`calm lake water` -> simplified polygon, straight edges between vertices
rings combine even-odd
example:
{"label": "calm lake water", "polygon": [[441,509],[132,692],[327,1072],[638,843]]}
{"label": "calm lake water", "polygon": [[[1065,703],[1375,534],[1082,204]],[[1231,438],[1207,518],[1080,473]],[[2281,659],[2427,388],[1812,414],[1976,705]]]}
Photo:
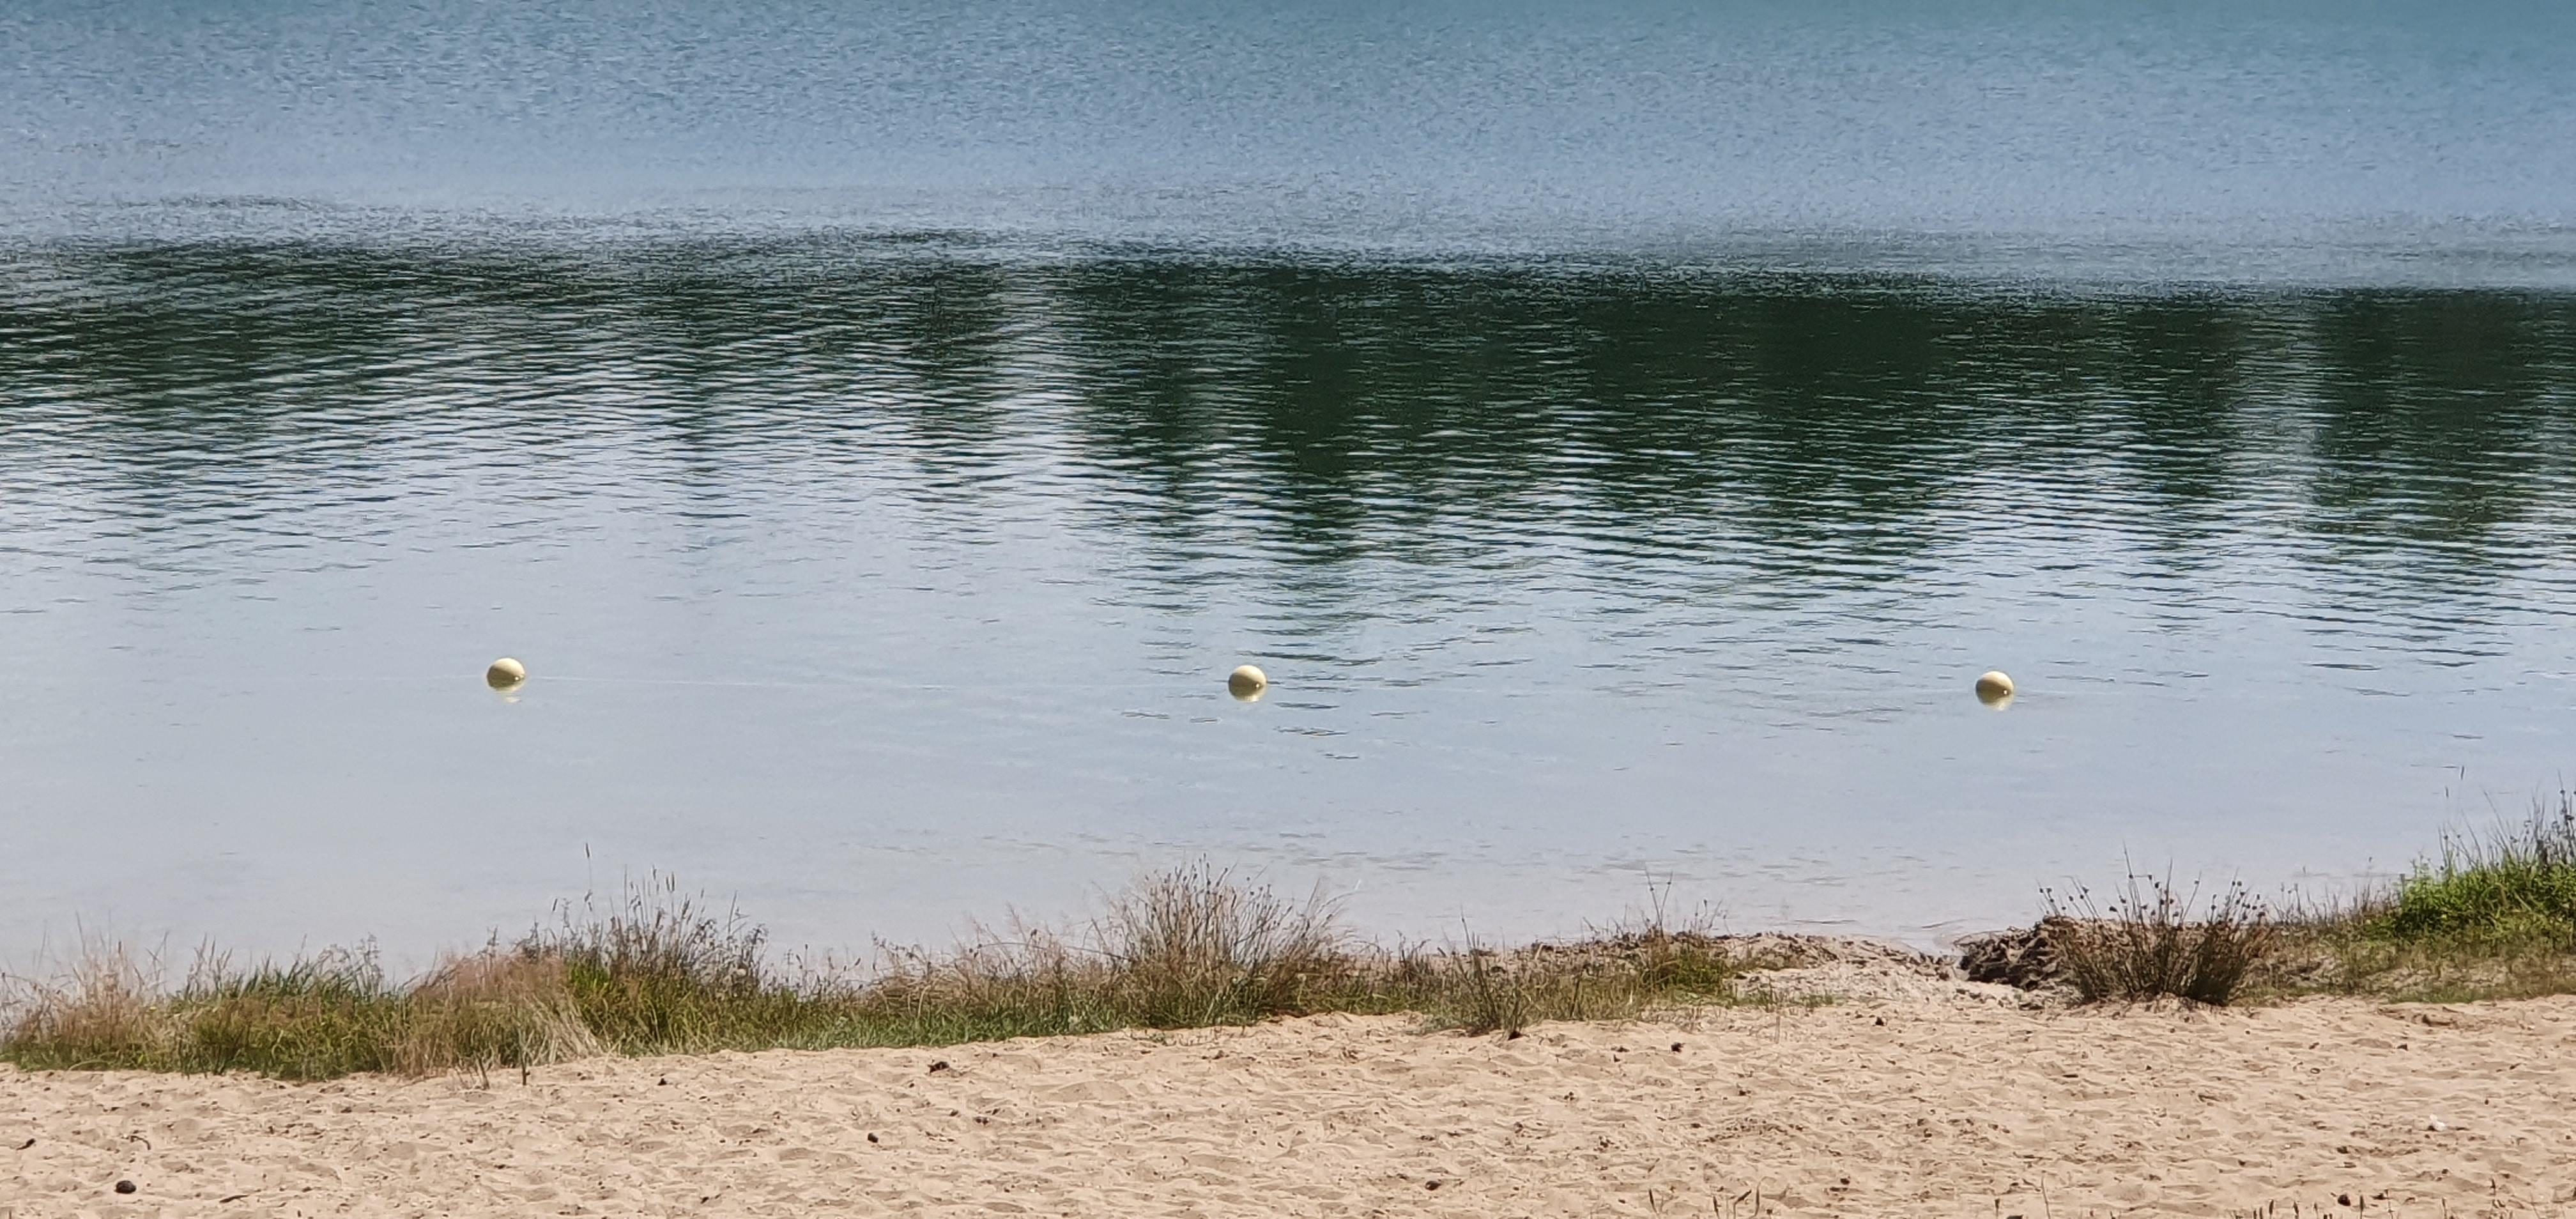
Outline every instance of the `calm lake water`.
{"label": "calm lake water", "polygon": [[[1202,857],[1345,895],[1357,924],[1383,934],[1563,934],[1648,899],[1716,903],[1735,925],[1837,928],[1923,941],[2029,916],[2041,885],[2116,880],[2125,857],[2194,875],[2328,890],[2407,863],[2450,820],[2516,813],[2576,763],[2576,23],[2566,6],[1666,6],[1053,4],[1048,6],[244,5],[36,4],[0,16],[0,962],[89,931],[279,948],[371,934],[412,959],[657,867],[743,907],[792,944],[945,937],[968,915],[1063,912],[1139,868]],[[1983,669],[2015,673],[2023,696],[1998,714],[1969,693]],[[1229,699],[1222,675],[1252,660],[1276,682],[1260,703]],[[480,682],[503,653],[535,674],[514,700]]]}

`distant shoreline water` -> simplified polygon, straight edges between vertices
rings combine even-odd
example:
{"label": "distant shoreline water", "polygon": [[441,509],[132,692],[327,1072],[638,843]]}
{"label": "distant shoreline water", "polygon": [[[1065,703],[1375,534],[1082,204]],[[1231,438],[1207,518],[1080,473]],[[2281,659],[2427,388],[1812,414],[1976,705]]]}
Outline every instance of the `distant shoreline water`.
{"label": "distant shoreline water", "polygon": [[435,0],[393,12],[347,0],[266,0],[199,12],[118,0],[28,0],[0,20],[0,232],[108,236],[246,220],[394,231],[464,223],[532,232],[573,217],[716,230],[846,227],[1197,249],[1547,254],[1598,249],[1696,262],[1710,245],[1797,270],[1917,270],[2149,282],[2474,283],[2567,285],[2576,175],[2576,17],[2563,5],[2504,0],[2077,7],[2033,2],[1782,7],[1753,1],[1356,5],[1297,0],[1246,10],[1133,0],[883,0],[858,11],[816,0],[783,0],[718,20],[672,0],[511,8]]}
{"label": "distant shoreline water", "polygon": [[253,247],[371,250],[433,258],[505,255],[659,261],[697,249],[722,257],[765,254],[872,261],[931,258],[1037,266],[1100,263],[1383,267],[1579,276],[1623,273],[1660,278],[1846,281],[1858,288],[2129,295],[2271,295],[2374,290],[2576,293],[2576,223],[2448,218],[2357,220],[2295,234],[2248,232],[2220,219],[2074,230],[1814,228],[1679,224],[1662,233],[1613,228],[1481,233],[1471,226],[1410,232],[1320,225],[1292,234],[1238,234],[1186,225],[1078,225],[1062,217],[1020,223],[911,223],[860,204],[818,205],[798,195],[797,206],[650,206],[608,211],[556,210],[526,201],[482,207],[375,206],[267,197],[151,198],[44,209],[0,209],[0,257],[39,255],[46,250]]}

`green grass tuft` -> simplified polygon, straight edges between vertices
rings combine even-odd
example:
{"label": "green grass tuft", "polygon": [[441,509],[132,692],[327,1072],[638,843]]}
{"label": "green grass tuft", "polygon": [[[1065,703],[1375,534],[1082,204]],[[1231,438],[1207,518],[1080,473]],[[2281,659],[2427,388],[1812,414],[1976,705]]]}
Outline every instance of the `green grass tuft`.
{"label": "green grass tuft", "polygon": [[2576,943],[2576,793],[2561,792],[2553,809],[2543,804],[2521,827],[2499,827],[2487,833],[2464,832],[2445,835],[2440,859],[2426,862],[2401,881],[2372,929],[2388,939],[2409,940],[2440,937],[2511,942],[2536,938]]}

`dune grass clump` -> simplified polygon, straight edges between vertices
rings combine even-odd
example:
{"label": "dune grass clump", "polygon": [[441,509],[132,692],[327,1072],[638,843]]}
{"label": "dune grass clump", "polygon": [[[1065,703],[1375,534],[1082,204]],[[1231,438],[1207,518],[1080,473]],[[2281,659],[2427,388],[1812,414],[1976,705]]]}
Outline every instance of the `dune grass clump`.
{"label": "dune grass clump", "polygon": [[2402,940],[2438,937],[2509,941],[2534,938],[2576,943],[2576,792],[2561,792],[2554,808],[2539,806],[2522,826],[2446,834],[2438,861],[2425,861],[2399,883],[2383,909],[2376,912],[2373,929],[2385,937]]}
{"label": "dune grass clump", "polygon": [[2394,1000],[2444,1002],[2533,997],[2576,992],[2576,793],[2561,792],[2519,825],[2446,833],[2439,857],[2425,860],[2390,886],[2303,916],[2289,928],[2301,942],[2302,976],[2288,978],[2282,990],[2362,994]]}
{"label": "dune grass clump", "polygon": [[2239,884],[2231,884],[2195,916],[2198,892],[2179,894],[2169,878],[2132,873],[2106,910],[2080,887],[2068,901],[2046,894],[2049,924],[2060,929],[2054,946],[2062,975],[2083,1002],[2140,1001],[2169,997],[2212,1006],[2225,1006],[2278,948],[2281,935],[2269,908]]}
{"label": "dune grass clump", "polygon": [[396,984],[365,949],[238,969],[222,956],[203,955],[174,987],[124,953],[97,951],[55,983],[17,985],[0,1028],[0,1057],[24,1067],[254,1072],[301,1080],[368,1072],[484,1075],[595,1055],[941,1044],[1117,1030],[1212,1027],[1316,1013],[1419,1013],[1430,1027],[1512,1032],[1542,1020],[1634,1017],[1663,1006],[1733,1001],[1738,974],[1757,965],[1702,928],[1670,929],[1659,915],[1581,943],[1520,949],[1388,952],[1354,943],[1321,897],[1297,901],[1203,865],[1148,875],[1106,899],[1096,917],[1064,927],[1018,925],[942,953],[882,946],[863,969],[777,960],[762,930],[730,912],[717,916],[663,878],[604,910],[584,901],[519,939],[447,959],[423,978]]}
{"label": "dune grass clump", "polygon": [[290,1078],[316,1078],[397,1068],[394,1031],[403,996],[386,984],[371,954],[363,951],[333,951],[294,963],[237,970],[224,957],[201,955],[174,990],[161,988],[153,970],[122,951],[94,953],[63,982],[39,991],[28,1001],[7,1039],[13,1062],[32,1067],[108,1066],[198,1072],[256,1069]]}
{"label": "dune grass clump", "polygon": [[2440,853],[2393,882],[2321,903],[2296,900],[2279,916],[2234,886],[2198,918],[2165,880],[2132,877],[2125,892],[2104,912],[2080,891],[2072,903],[2048,897],[2048,917],[2032,934],[2044,933],[2055,959],[2047,969],[2088,1001],[2169,996],[2220,1004],[2245,996],[2276,998],[2342,993],[2394,1001],[2456,1002],[2576,993],[2576,793],[2559,793],[2519,825],[2446,833]]}
{"label": "dune grass clump", "polygon": [[238,970],[221,956],[201,956],[175,988],[160,987],[145,967],[123,952],[95,952],[65,980],[19,995],[20,1012],[0,1040],[0,1053],[30,1068],[115,1068],[193,1072],[254,1071],[292,1079],[328,1078],[358,1072],[482,1071],[596,1053],[599,1047],[572,1009],[558,966],[494,953],[450,960],[408,988],[388,983],[372,953],[361,949]]}
{"label": "dune grass clump", "polygon": [[679,890],[675,879],[663,875],[641,890],[629,889],[620,905],[604,910],[591,903],[558,906],[554,925],[536,927],[514,945],[487,949],[483,960],[508,963],[554,983],[546,1001],[565,1005],[597,1044],[629,1053],[681,1052],[762,1044],[778,1029],[806,1022],[805,994],[772,980],[765,964],[766,933],[731,910],[719,917]]}
{"label": "dune grass clump", "polygon": [[1189,1027],[1310,1011],[1319,1000],[1360,987],[1363,973],[1333,908],[1319,892],[1296,904],[1283,899],[1267,888],[1237,884],[1227,873],[1200,868],[1167,873],[1109,900],[1106,914],[1091,925],[1089,940],[1102,976],[1136,1024],[1152,1027]]}
{"label": "dune grass clump", "polygon": [[1749,946],[1719,935],[1705,914],[1676,927],[1660,907],[1569,944],[1537,944],[1502,953],[1470,939],[1463,950],[1413,954],[1405,963],[1422,1001],[1416,1006],[1444,1026],[1471,1033],[1519,1033],[1530,1025],[1550,1020],[1633,1019],[1659,1008],[1730,1003],[1750,998],[1738,985],[1746,972],[1796,963],[1774,950]]}
{"label": "dune grass clump", "polygon": [[941,1044],[1022,1036],[1079,1034],[1125,1028],[1170,1029],[1234,1024],[1327,1011],[1397,1010],[1320,895],[1297,902],[1204,865],[1149,875],[1106,899],[1102,912],[1085,923],[1061,929],[1016,922],[1002,932],[984,931],[976,943],[942,953],[881,948],[876,968],[860,983],[825,982],[817,1000],[845,1013],[849,1028],[835,1032],[833,1044]]}

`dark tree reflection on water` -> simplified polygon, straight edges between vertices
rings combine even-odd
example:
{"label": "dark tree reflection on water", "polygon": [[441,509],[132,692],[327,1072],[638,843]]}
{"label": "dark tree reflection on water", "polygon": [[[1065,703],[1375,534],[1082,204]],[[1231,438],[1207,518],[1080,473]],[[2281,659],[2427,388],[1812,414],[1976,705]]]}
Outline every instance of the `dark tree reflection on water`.
{"label": "dark tree reflection on water", "polygon": [[2092,293],[1662,270],[1115,257],[1013,263],[932,244],[695,241],[522,249],[229,244],[53,246],[19,252],[26,283],[0,307],[0,432],[20,484],[74,457],[137,530],[216,512],[243,521],[369,485],[373,455],[456,436],[502,433],[539,463],[636,443],[669,450],[694,503],[720,514],[793,483],[828,498],[835,470],[909,468],[902,493],[965,532],[1032,478],[1079,522],[1184,556],[1248,550],[1264,563],[1237,576],[1295,582],[1297,569],[1353,563],[1588,562],[1614,592],[1639,568],[1683,568],[1694,594],[1795,581],[1855,587],[1921,576],[1928,556],[1974,532],[2086,529],[2169,574],[2246,544],[2273,547],[2319,574],[2431,599],[2570,551],[2570,369],[2576,299],[2503,292]]}

